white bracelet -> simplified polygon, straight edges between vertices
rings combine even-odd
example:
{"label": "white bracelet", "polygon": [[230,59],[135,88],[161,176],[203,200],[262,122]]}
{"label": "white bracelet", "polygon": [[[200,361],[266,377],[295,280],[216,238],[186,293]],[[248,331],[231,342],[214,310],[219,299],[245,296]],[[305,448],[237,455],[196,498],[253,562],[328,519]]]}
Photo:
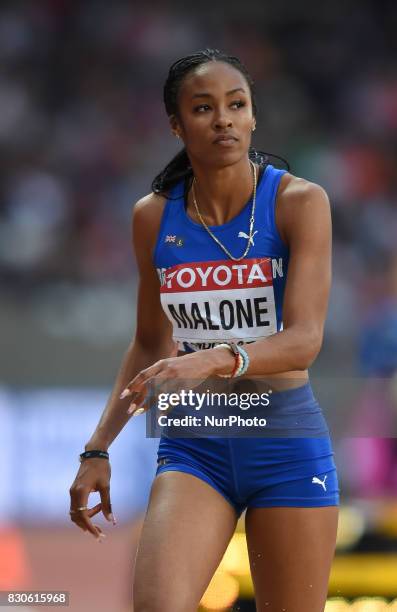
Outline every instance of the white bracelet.
{"label": "white bracelet", "polygon": [[230,374],[218,374],[219,377],[228,378],[232,378],[236,377],[238,371],[240,371],[244,366],[244,361],[242,356],[236,344],[221,343],[214,348],[222,347],[223,348],[227,348],[231,351],[235,358],[235,364],[233,369]]}
{"label": "white bracelet", "polygon": [[232,345],[225,343],[221,343],[216,347],[228,348],[232,352],[236,359],[235,366],[230,374],[218,374],[218,376],[225,378],[235,378],[241,376],[246,373],[250,362],[249,357],[246,351],[240,346],[234,343]]}
{"label": "white bracelet", "polygon": [[242,358],[243,363],[241,367],[240,367],[235,375],[236,377],[241,376],[245,374],[249,366],[250,361],[247,352],[241,346],[237,346],[237,348]]}

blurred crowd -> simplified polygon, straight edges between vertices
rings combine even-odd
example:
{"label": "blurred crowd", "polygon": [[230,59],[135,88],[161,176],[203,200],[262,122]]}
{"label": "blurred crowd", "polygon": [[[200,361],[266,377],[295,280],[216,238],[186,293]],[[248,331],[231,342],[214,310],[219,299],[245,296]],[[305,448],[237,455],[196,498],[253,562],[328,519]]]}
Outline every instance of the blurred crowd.
{"label": "blurred crowd", "polygon": [[[259,114],[254,146],[287,158],[293,174],[318,182],[327,189],[334,212],[334,282],[327,327],[330,338],[351,338],[379,303],[396,299],[389,272],[396,264],[397,208],[397,87],[395,32],[397,23],[397,4],[382,1],[382,11],[373,1],[328,3],[320,8],[310,0],[294,3],[283,0],[276,7],[253,0],[242,14],[241,4],[233,2],[203,3],[192,5],[154,1],[150,3],[58,0],[2,1],[0,11],[0,131],[0,275],[7,299],[23,298],[25,305],[38,299],[45,312],[47,302],[67,301],[70,314],[75,301],[84,310],[87,287],[99,292],[99,298],[88,301],[88,309],[100,308],[101,298],[112,309],[123,286],[134,284],[136,273],[129,239],[132,203],[150,191],[151,180],[177,150],[162,103],[162,87],[171,61],[208,45],[238,56],[245,62],[256,83]],[[71,319],[70,326],[81,324]]]}

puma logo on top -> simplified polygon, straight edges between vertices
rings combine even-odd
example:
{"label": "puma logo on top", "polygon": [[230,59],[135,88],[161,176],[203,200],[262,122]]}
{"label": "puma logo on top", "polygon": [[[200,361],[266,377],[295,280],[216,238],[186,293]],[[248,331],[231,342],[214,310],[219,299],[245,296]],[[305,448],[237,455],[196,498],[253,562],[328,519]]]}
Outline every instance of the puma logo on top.
{"label": "puma logo on top", "polygon": [[256,233],[258,233],[258,230],[255,230],[250,239],[249,235],[242,231],[239,232],[238,237],[249,239],[250,245],[251,243],[253,247],[254,245],[254,243],[253,238]]}

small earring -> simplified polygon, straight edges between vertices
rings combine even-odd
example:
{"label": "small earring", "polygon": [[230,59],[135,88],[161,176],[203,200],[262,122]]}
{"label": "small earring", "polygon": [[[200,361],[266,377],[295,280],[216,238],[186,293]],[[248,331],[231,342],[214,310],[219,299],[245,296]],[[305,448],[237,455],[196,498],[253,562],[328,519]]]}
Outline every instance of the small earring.
{"label": "small earring", "polygon": [[256,128],[255,124],[252,128],[252,132],[254,132]]}
{"label": "small earring", "polygon": [[174,136],[179,139],[180,137],[180,135],[176,132],[174,132]]}

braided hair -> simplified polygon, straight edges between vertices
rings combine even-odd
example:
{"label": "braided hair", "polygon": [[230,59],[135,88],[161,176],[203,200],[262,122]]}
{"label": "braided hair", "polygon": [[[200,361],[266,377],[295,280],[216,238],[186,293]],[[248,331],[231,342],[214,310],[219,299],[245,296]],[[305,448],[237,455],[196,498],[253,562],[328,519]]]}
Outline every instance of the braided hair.
{"label": "braided hair", "polygon": [[[257,109],[253,80],[243,63],[235,56],[228,55],[216,49],[206,48],[205,50],[186,56],[178,60],[171,65],[164,87],[163,98],[167,116],[178,115],[178,94],[183,81],[188,74],[201,65],[213,61],[221,61],[234,67],[243,75],[247,82],[251,93],[253,113],[256,117]],[[182,179],[185,183],[185,196],[190,187],[193,177],[193,173],[185,146],[153,180],[151,186],[154,193],[165,195],[174,186]],[[276,155],[259,151],[251,147],[248,153],[251,160],[261,165],[267,165],[270,156],[280,159],[284,162],[289,172],[290,167],[287,161]]]}

